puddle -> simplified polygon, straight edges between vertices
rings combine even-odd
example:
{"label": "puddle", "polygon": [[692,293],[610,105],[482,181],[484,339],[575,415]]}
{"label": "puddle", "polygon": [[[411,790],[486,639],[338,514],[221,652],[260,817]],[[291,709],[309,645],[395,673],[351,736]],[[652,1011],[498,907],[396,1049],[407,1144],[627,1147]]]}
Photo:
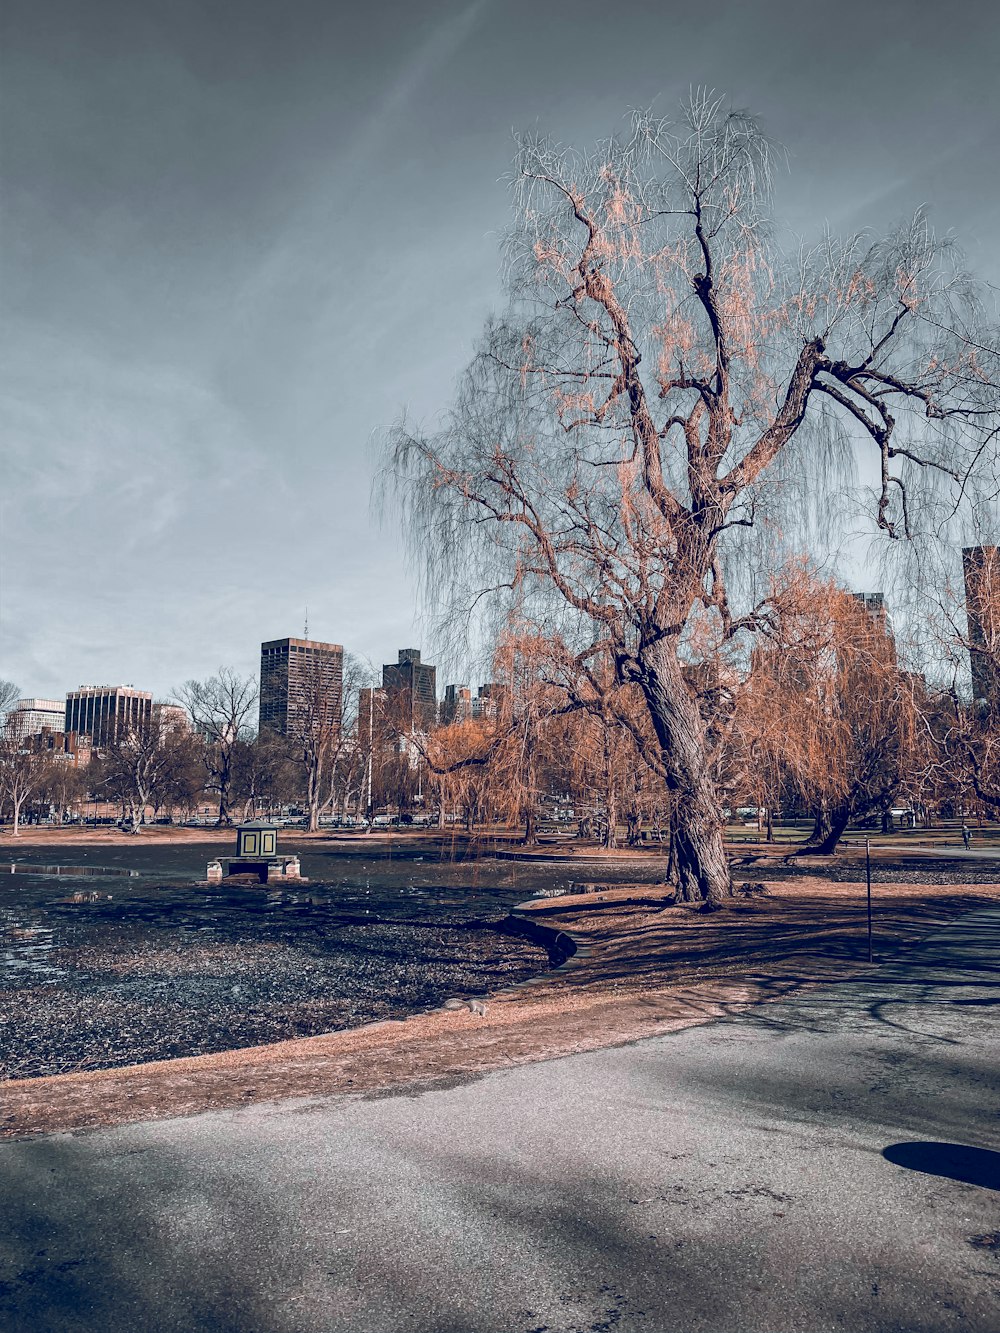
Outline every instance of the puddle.
{"label": "puddle", "polygon": [[5,917],[9,919],[10,914],[4,912],[0,917],[0,935],[6,947],[0,947],[0,970],[6,969],[11,973],[30,976],[34,982],[45,985],[54,984],[64,975],[64,969],[53,966],[48,960],[48,955],[53,948],[54,930],[46,926],[14,924],[4,927],[2,923]]}

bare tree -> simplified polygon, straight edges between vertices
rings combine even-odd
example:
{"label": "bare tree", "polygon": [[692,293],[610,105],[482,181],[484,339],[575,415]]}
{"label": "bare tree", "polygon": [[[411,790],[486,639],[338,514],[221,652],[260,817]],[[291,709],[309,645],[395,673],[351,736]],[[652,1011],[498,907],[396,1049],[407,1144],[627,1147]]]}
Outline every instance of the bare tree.
{"label": "bare tree", "polygon": [[242,804],[242,819],[257,816],[265,809],[281,802],[300,799],[301,787],[301,772],[296,761],[298,757],[294,742],[264,727],[255,739],[240,740],[233,749],[231,769],[231,799]]}
{"label": "bare tree", "polygon": [[175,737],[169,724],[165,722],[159,709],[154,707],[149,717],[135,725],[121,731],[104,749],[100,762],[105,786],[118,800],[129,823],[129,833],[140,834],[147,806],[159,804],[176,776],[179,762],[187,750],[188,737]]}
{"label": "bare tree", "polygon": [[25,802],[43,786],[48,769],[48,760],[46,756],[31,749],[27,743],[16,735],[10,735],[5,731],[0,737],[0,799],[10,807],[12,816],[12,836],[20,836],[20,818]]}
{"label": "bare tree", "polygon": [[0,679],[0,729],[5,729],[7,716],[20,694],[19,687],[9,680]]}
{"label": "bare tree", "polygon": [[996,336],[983,330],[972,284],[961,274],[953,247],[935,238],[922,215],[882,238],[865,234],[786,256],[780,252],[770,217],[771,148],[754,119],[698,94],[678,127],[638,114],[629,133],[581,155],[533,135],[522,136],[513,177],[515,220],[507,251],[511,304],[505,317],[490,322],[444,427],[431,437],[400,424],[387,445],[384,495],[399,502],[415,555],[424,560],[428,589],[464,615],[490,604],[560,628],[581,654],[610,652],[620,681],[634,681],[643,692],[676,816],[677,890],[684,899],[716,898],[732,892],[713,759],[725,732],[717,704],[686,668],[728,652],[738,658],[763,609],[751,575],[769,573],[768,544],[797,534],[793,520],[827,510],[845,475],[834,463],[870,446],[875,481],[866,507],[874,533],[895,539],[921,535],[995,484],[997,444]]}
{"label": "bare tree", "polygon": [[188,680],[175,694],[191,715],[195,728],[205,739],[204,760],[209,776],[209,785],[217,791],[219,802],[218,825],[223,826],[231,825],[230,792],[235,747],[250,733],[250,721],[258,696],[256,677],[243,677],[228,668],[222,667],[215,676],[204,681]]}
{"label": "bare tree", "polygon": [[343,784],[350,784],[350,776],[356,767],[358,702],[361,688],[373,686],[373,668],[348,652],[343,658],[342,669],[336,680],[332,680],[328,661],[316,655],[305,666],[302,694],[297,703],[295,713],[289,720],[289,738],[300,751],[306,779],[305,797],[310,831],[318,830],[320,816],[331,808]]}
{"label": "bare tree", "polygon": [[69,808],[85,797],[90,787],[90,775],[87,767],[78,767],[71,756],[50,757],[45,769],[42,782],[37,793],[55,808],[57,820],[61,825]]}

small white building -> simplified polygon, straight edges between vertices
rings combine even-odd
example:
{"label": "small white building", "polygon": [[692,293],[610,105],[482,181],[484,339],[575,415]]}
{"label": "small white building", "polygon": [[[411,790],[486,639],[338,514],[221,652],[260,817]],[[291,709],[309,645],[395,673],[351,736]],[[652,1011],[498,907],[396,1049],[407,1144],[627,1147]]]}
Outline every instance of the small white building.
{"label": "small white building", "polygon": [[43,731],[62,732],[65,724],[65,706],[62,702],[37,698],[26,698],[17,700],[7,716],[5,726],[7,734],[14,739],[22,740],[41,735]]}

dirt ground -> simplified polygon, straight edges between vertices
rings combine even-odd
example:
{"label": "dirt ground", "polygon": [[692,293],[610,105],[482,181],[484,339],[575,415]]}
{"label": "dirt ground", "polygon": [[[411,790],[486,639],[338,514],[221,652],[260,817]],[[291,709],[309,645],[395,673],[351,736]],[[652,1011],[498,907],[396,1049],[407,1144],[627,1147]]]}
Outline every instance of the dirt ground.
{"label": "dirt ground", "polygon": [[[442,847],[488,846],[520,860],[578,860],[615,863],[652,862],[665,858],[661,845],[652,841],[639,848],[606,849],[592,841],[582,841],[573,834],[544,833],[539,844],[531,849],[520,846],[518,834],[502,828],[480,829],[470,841],[464,830],[457,825],[442,831],[436,828],[412,829],[335,830],[325,827],[312,834],[302,827],[289,826],[281,830],[282,841],[337,845],[368,845],[379,847],[432,845]],[[19,837],[12,837],[9,825],[0,827],[0,856],[15,855],[20,845],[92,844],[97,845],[126,845],[134,840],[133,835],[112,825],[23,826]],[[937,849],[944,853],[962,846],[957,827],[895,831],[885,839],[895,845],[882,848],[882,834],[871,834],[873,858],[898,857],[906,846],[916,850]],[[232,844],[236,828],[147,825],[136,838],[143,845]],[[727,842],[736,857],[759,857],[779,863],[793,851],[796,844],[784,841],[771,844],[759,841],[749,831],[731,836]],[[1000,823],[972,827],[974,847],[1000,850]],[[842,841],[839,854],[856,855],[863,846],[865,835],[852,830]]]}
{"label": "dirt ground", "polygon": [[[415,1090],[475,1077],[491,1070],[623,1043],[700,1023],[803,988],[852,976],[867,967],[864,887],[816,875],[766,883],[767,893],[710,913],[666,904],[667,890],[657,885],[628,885],[530,906],[533,921],[569,932],[580,948],[566,966],[490,998],[481,1011],[455,999],[445,1009],[314,1037],[208,1055],[107,1070],[7,1082],[0,1089],[0,1137],[10,1138],[169,1117],[263,1101],[343,1094],[374,1096],[411,1087]],[[1000,896],[998,883],[928,885],[878,883],[875,900],[875,961],[885,961],[954,917]]]}

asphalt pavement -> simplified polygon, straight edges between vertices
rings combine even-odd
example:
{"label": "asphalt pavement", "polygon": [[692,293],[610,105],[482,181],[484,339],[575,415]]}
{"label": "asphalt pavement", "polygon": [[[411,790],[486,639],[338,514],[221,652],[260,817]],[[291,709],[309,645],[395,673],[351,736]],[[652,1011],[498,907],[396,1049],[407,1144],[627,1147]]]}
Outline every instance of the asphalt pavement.
{"label": "asphalt pavement", "polygon": [[0,1145],[0,1329],[15,1332],[339,1333],[508,1330],[518,1333],[690,1330],[990,1331],[1000,1329],[1000,909],[989,907],[926,939],[901,963],[669,1036],[496,1073],[428,1090],[291,1102]]}

